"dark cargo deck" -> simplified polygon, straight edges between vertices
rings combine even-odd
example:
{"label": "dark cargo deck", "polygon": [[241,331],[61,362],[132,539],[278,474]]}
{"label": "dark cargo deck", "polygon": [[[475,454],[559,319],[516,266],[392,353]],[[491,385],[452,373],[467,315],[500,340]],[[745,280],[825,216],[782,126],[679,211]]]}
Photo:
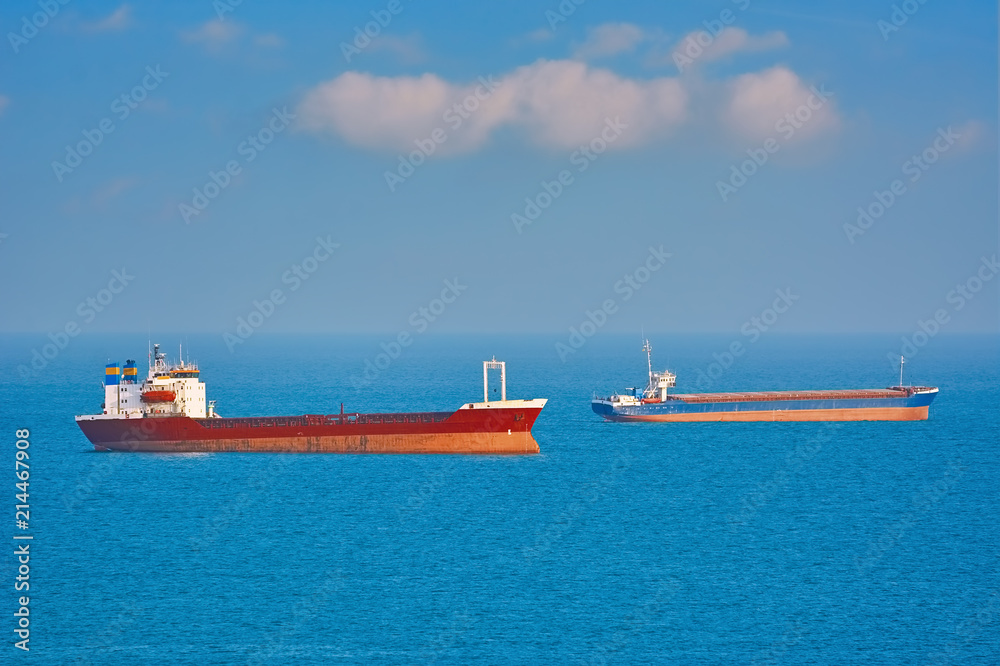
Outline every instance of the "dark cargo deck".
{"label": "dark cargo deck", "polygon": [[764,392],[740,392],[693,394],[674,394],[667,399],[681,400],[688,403],[744,402],[811,400],[878,399],[908,397],[919,391],[930,389],[932,387],[906,387],[902,389],[837,390],[768,391]]}

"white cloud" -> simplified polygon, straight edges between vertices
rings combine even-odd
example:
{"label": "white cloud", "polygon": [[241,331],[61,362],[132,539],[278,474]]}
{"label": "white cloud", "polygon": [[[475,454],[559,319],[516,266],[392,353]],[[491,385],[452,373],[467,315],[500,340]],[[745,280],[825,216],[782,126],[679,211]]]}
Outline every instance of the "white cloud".
{"label": "white cloud", "polygon": [[181,38],[188,43],[200,44],[211,51],[218,51],[236,41],[244,32],[243,26],[233,21],[228,21],[220,19],[214,19],[206,22],[196,29],[187,31],[181,33]]}
{"label": "white cloud", "polygon": [[585,60],[616,55],[621,53],[634,52],[638,45],[647,39],[648,35],[644,30],[634,24],[624,23],[607,23],[594,28],[589,28],[587,32],[587,39],[575,48],[574,57]]}
{"label": "white cloud", "polygon": [[716,61],[737,53],[746,53],[761,52],[786,47],[790,43],[786,34],[780,30],[758,35],[751,35],[745,29],[736,27],[727,27],[714,37],[705,31],[695,31],[682,38],[665,58],[661,57],[662,61],[677,62],[678,58],[689,59],[691,64],[703,63]]}
{"label": "white cloud", "polygon": [[441,115],[459,90],[431,73],[418,77],[379,77],[353,72],[347,72],[330,81],[321,84],[308,92],[299,107],[300,123],[304,128],[314,130],[330,130],[356,145],[379,148],[390,148],[402,145],[408,146],[413,139],[424,136],[440,122]]}
{"label": "white cloud", "polygon": [[569,148],[592,140],[608,118],[619,117],[630,126],[614,147],[630,147],[666,133],[683,122],[687,113],[688,95],[676,79],[660,78],[646,81],[623,78],[608,70],[591,68],[579,61],[540,61],[532,65],[520,68],[504,79],[505,85],[510,83],[515,122],[525,127],[537,144]]}
{"label": "white cloud", "polygon": [[93,33],[119,31],[128,28],[132,23],[132,12],[131,7],[127,4],[123,4],[109,15],[99,20],[92,22],[84,22],[80,24],[80,29],[85,32],[89,32]]}
{"label": "white cloud", "polygon": [[785,67],[777,66],[760,72],[745,74],[728,83],[728,97],[723,113],[723,122],[735,133],[749,140],[763,140],[773,136],[777,138],[778,123],[783,121],[795,129],[792,138],[799,140],[837,129],[840,123],[833,99],[823,100],[792,71]]}
{"label": "white cloud", "polygon": [[582,62],[541,60],[499,78],[496,90],[454,131],[450,131],[444,115],[449,108],[476,92],[479,82],[463,85],[450,83],[430,73],[419,77],[379,77],[349,71],[308,91],[299,107],[301,126],[307,130],[331,132],[358,146],[396,150],[412,149],[414,140],[426,138],[436,127],[447,129],[449,136],[442,149],[447,153],[472,150],[486,143],[493,132],[507,126],[521,130],[536,144],[568,149],[596,138],[607,120],[619,117],[628,127],[614,148],[633,146],[670,131],[684,121],[689,97],[676,79],[664,78],[642,81],[623,78],[607,70],[590,68]]}

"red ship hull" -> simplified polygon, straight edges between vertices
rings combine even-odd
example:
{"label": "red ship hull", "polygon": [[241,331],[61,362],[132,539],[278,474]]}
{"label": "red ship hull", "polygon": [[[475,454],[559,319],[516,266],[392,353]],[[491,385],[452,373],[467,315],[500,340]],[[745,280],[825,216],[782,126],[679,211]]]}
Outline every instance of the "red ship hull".
{"label": "red ship hull", "polygon": [[97,450],[156,452],[387,453],[412,454],[532,454],[540,452],[538,444],[532,436],[531,429],[541,410],[541,406],[512,406],[461,409],[452,413],[440,412],[398,414],[348,414],[234,418],[196,418],[173,416],[134,418],[78,417],[77,424]]}

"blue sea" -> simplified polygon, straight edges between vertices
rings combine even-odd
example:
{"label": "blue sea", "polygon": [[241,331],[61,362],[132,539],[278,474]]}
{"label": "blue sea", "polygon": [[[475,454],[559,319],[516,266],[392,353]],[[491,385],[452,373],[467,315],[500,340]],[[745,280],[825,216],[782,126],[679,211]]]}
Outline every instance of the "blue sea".
{"label": "blue sea", "polygon": [[[170,455],[95,453],[73,422],[73,415],[100,411],[104,363],[135,358],[144,366],[146,335],[80,335],[28,378],[18,372],[47,341],[44,335],[4,335],[0,360],[7,545],[0,569],[4,663],[71,664],[534,664],[1000,664],[1000,445],[998,337],[938,335],[909,357],[905,382],[941,387],[927,422],[883,423],[616,424],[603,422],[589,410],[591,396],[644,383],[647,368],[639,337],[600,333],[562,361],[554,348],[560,337],[420,337],[394,359],[377,358],[386,337],[268,336],[258,333],[231,353],[218,336],[159,336],[171,357],[182,342],[224,417],[349,411],[449,410],[482,397],[482,360],[506,360],[508,398],[549,398],[533,431],[543,453],[519,457],[220,454]],[[900,350],[900,336],[764,336],[731,362],[724,355],[733,337],[650,335],[655,365],[678,373],[678,391],[885,387],[899,380],[887,356]],[[30,654],[14,648],[17,603],[14,534],[30,534]],[[30,428],[30,528],[15,528],[15,431]],[[365,378],[366,360],[385,367]]]}

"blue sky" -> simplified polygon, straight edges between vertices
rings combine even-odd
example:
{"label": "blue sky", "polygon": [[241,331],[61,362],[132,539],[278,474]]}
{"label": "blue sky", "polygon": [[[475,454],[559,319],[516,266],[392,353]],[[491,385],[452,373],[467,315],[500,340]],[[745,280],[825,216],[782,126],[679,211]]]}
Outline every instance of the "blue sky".
{"label": "blue sky", "polygon": [[[997,254],[997,7],[991,2],[913,4],[893,22],[894,3],[848,1],[823,7],[784,1],[583,3],[563,17],[559,2],[452,3],[408,0],[338,3],[93,2],[60,4],[39,29],[26,28],[45,2],[4,2],[0,18],[0,277],[4,284],[0,331],[52,332],[75,322],[85,332],[158,330],[224,334],[258,310],[264,332],[414,333],[423,320],[431,332],[540,332],[564,335],[612,300],[602,331],[735,332],[773,305],[778,289],[798,297],[774,327],[785,332],[910,332],[943,309],[948,332],[998,330],[997,272],[988,261]],[[368,23],[381,18],[376,39],[345,48]],[[982,286],[957,306],[956,287],[975,287]],[[649,271],[651,250],[671,255]],[[881,214],[858,227],[859,208]]]}

